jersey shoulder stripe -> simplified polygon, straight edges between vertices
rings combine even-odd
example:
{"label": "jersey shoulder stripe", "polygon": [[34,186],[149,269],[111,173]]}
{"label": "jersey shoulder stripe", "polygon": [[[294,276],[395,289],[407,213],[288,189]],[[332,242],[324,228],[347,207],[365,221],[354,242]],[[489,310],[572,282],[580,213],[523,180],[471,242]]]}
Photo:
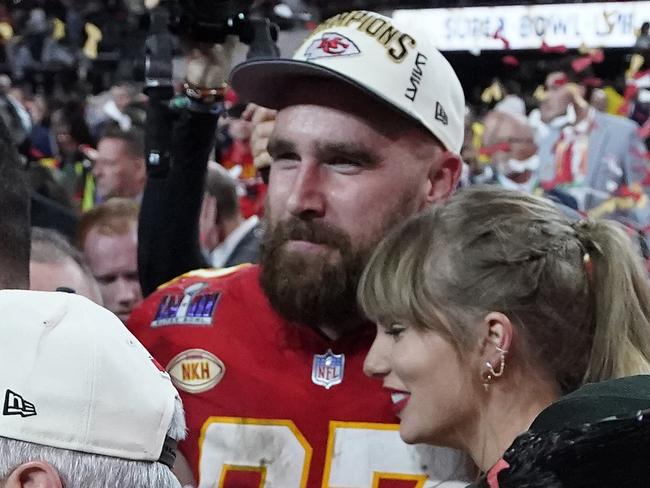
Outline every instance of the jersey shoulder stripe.
{"label": "jersey shoulder stripe", "polygon": [[225,268],[208,268],[195,270],[188,272],[176,277],[161,285],[156,290],[160,290],[178,282],[184,279],[191,278],[208,279],[212,280],[229,276],[243,269],[253,266],[252,264],[241,264],[236,266]]}

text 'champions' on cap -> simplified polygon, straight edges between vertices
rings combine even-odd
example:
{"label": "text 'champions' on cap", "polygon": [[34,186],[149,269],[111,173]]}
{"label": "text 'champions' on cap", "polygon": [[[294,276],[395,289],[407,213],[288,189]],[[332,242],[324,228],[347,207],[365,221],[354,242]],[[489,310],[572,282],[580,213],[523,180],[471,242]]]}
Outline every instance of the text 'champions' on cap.
{"label": "text 'champions' on cap", "polygon": [[303,77],[334,79],[360,89],[396,109],[424,126],[449,150],[458,154],[462,146],[464,131],[465,100],[461,85],[451,65],[433,45],[430,36],[414,28],[399,26],[388,17],[368,11],[352,11],[339,14],[325,21],[314,30],[298,49],[292,59],[263,59],[247,61],[235,67],[231,74],[231,83],[241,99],[271,108],[281,108],[282,91],[291,91],[291,82]]}

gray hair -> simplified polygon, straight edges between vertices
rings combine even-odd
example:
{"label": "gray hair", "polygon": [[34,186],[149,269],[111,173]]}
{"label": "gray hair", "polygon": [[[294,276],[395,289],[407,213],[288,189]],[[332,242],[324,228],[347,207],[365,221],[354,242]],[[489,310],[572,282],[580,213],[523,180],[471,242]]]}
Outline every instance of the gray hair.
{"label": "gray hair", "polygon": [[40,263],[61,263],[69,258],[76,262],[82,269],[87,270],[80,251],[73,247],[63,234],[53,229],[38,227],[33,227],[31,237],[31,260]]}
{"label": "gray hair", "polygon": [[71,260],[79,267],[83,274],[87,283],[89,296],[86,296],[102,306],[102,296],[97,282],[80,251],[73,247],[64,235],[53,229],[38,227],[32,227],[31,232],[31,240],[30,261],[38,263],[49,264],[61,264]]}
{"label": "gray hair", "polygon": [[[170,469],[161,462],[135,461],[62,449],[0,437],[0,486],[4,486],[7,479],[16,468],[25,463],[37,460],[45,461],[53,466],[58,472],[65,488],[114,488],[118,487],[141,488],[180,488],[180,484]],[[184,440],[186,433],[185,418],[181,401],[177,397],[173,418],[167,435],[176,440]]]}

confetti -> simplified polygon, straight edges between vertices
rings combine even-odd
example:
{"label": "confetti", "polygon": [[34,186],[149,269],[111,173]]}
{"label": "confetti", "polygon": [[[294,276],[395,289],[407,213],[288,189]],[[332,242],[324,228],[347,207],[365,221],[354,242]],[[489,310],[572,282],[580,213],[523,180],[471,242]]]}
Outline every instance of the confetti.
{"label": "confetti", "polygon": [[564,45],[549,46],[543,39],[540,49],[542,53],[553,53],[562,54],[566,53],[569,49]]}

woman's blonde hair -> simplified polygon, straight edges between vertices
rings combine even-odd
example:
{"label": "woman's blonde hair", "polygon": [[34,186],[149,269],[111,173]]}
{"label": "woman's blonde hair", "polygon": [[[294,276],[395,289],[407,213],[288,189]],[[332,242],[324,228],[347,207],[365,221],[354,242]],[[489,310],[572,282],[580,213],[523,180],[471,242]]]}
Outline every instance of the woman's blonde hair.
{"label": "woman's blonde hair", "polygon": [[447,202],[411,219],[390,234],[376,249],[363,274],[358,291],[359,304],[371,320],[384,325],[401,322],[435,330],[447,336],[462,355],[477,338],[474,326],[490,311],[503,312],[515,325],[516,350],[524,360],[545,368],[557,381],[565,393],[584,383],[650,372],[650,288],[642,260],[620,225],[610,221],[581,221],[573,224],[549,201],[522,193],[494,187],[472,187],[459,192]]}

